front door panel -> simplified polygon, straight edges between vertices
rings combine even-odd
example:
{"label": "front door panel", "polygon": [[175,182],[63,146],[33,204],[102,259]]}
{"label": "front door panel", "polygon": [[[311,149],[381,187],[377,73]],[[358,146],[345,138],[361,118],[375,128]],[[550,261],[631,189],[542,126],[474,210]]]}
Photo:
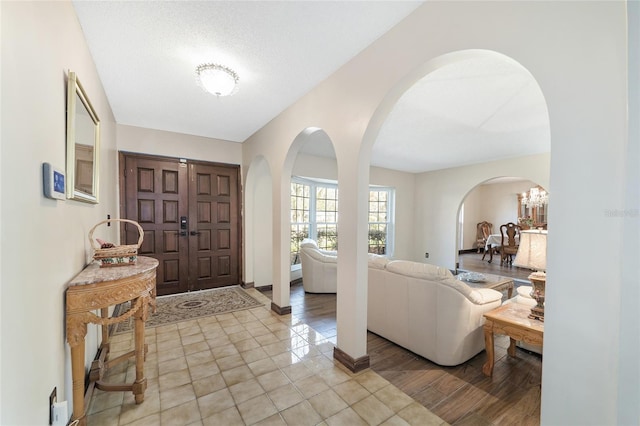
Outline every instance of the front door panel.
{"label": "front door panel", "polygon": [[[156,258],[159,262],[156,287],[158,295],[184,292],[188,290],[188,238],[180,235],[180,217],[188,214],[187,184],[187,167],[182,167],[178,161],[166,160],[158,160],[134,157],[127,157],[125,163],[126,218],[137,221],[144,229],[144,239],[138,254]],[[126,236],[127,244],[135,243],[135,235],[127,231]]]}
{"label": "front door panel", "polygon": [[191,282],[191,287],[197,290],[231,285],[239,283],[238,264],[238,210],[238,180],[237,171],[230,168],[199,164],[190,164],[190,172],[192,177],[189,197],[190,201],[191,222],[196,228],[192,234],[190,242],[190,252],[197,253],[191,259],[191,270],[197,271]]}

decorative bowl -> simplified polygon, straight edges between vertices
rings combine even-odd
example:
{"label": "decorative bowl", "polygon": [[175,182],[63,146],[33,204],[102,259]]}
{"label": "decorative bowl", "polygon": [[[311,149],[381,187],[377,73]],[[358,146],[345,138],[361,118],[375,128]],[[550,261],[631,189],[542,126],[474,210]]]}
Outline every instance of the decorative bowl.
{"label": "decorative bowl", "polygon": [[469,282],[476,283],[485,282],[486,278],[483,274],[475,272],[466,272],[468,273],[463,273],[458,275],[458,279]]}

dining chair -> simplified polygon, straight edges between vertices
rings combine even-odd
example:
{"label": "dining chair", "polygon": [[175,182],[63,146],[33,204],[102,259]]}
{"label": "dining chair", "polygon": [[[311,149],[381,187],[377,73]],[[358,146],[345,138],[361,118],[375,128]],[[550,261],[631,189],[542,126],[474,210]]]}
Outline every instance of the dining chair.
{"label": "dining chair", "polygon": [[513,260],[513,255],[517,254],[520,230],[520,226],[512,222],[510,222],[500,226],[501,238],[501,244],[499,249],[501,256],[501,265],[505,264],[511,264]]}
{"label": "dining chair", "polygon": [[[481,248],[485,247],[487,240],[489,236],[492,232],[493,227],[492,223],[486,221],[482,221],[477,224],[477,232],[476,239],[477,253],[480,253]],[[484,261],[484,254],[483,259]]]}

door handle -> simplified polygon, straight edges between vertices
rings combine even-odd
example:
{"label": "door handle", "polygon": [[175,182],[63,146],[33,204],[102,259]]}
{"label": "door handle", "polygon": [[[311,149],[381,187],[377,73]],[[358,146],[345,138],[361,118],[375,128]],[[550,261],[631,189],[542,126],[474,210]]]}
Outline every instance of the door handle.
{"label": "door handle", "polygon": [[198,235],[201,233],[198,231],[191,231],[190,234],[190,235],[194,236],[192,235]]}

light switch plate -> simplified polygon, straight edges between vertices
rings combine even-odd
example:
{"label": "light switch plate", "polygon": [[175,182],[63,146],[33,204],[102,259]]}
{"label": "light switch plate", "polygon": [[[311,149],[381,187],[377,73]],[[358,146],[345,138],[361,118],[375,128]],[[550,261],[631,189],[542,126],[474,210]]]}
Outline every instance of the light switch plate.
{"label": "light switch plate", "polygon": [[54,426],[66,426],[69,418],[68,415],[68,408],[67,401],[63,401],[59,402],[55,402],[53,405],[52,424]]}

